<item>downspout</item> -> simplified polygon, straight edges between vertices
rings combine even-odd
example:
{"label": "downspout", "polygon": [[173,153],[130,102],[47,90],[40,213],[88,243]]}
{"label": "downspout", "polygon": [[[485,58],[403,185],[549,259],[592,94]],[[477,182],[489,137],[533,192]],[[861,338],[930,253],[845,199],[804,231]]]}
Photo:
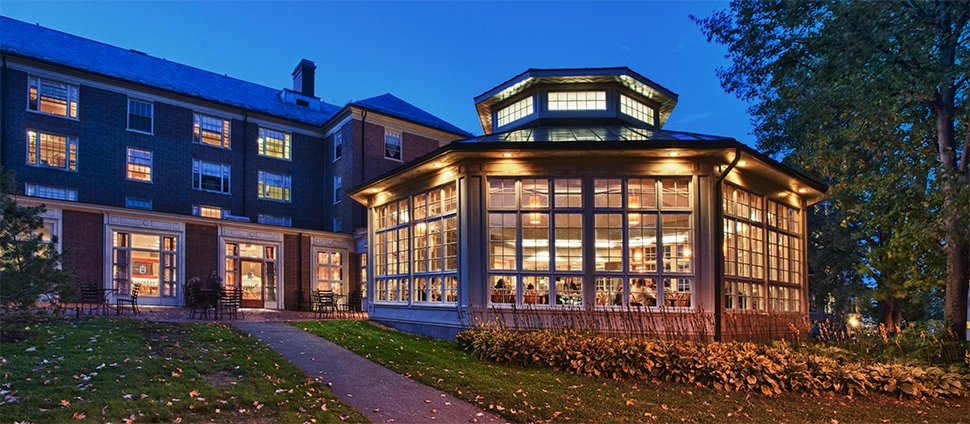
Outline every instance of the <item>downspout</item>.
{"label": "downspout", "polygon": [[242,208],[243,206],[242,216],[248,216],[247,203],[247,197],[246,188],[247,176],[246,172],[247,168],[247,157],[248,145],[246,137],[247,136],[248,116],[248,110],[244,115],[242,136],[243,142],[243,150],[242,148],[243,156],[242,165],[243,187],[244,192],[242,196]]}
{"label": "downspout", "polygon": [[726,177],[735,167],[739,163],[741,156],[741,148],[737,146],[734,158],[728,166],[717,178],[715,182],[715,199],[714,206],[716,211],[715,216],[715,240],[714,283],[714,314],[715,332],[714,337],[717,342],[723,341],[723,336],[722,332],[724,308],[723,302],[724,290],[724,251],[723,247],[724,243],[724,232],[723,223],[724,219],[722,182]]}

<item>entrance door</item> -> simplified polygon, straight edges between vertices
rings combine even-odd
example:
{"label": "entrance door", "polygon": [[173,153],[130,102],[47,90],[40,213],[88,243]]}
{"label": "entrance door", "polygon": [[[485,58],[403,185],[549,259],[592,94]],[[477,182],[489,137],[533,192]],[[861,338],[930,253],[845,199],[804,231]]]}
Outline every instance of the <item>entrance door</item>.
{"label": "entrance door", "polygon": [[264,280],[265,276],[263,271],[264,265],[262,261],[254,261],[242,259],[240,269],[242,293],[242,307],[255,308],[264,308]]}

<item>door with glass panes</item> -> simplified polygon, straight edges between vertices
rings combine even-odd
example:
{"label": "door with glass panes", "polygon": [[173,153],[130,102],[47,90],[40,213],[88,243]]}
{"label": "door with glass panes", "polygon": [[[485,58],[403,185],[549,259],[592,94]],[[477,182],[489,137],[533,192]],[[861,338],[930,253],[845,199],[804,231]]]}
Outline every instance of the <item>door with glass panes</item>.
{"label": "door with glass panes", "polygon": [[226,246],[225,281],[226,287],[234,287],[240,289],[242,293],[242,306],[252,308],[277,307],[277,271],[276,246],[228,242]]}

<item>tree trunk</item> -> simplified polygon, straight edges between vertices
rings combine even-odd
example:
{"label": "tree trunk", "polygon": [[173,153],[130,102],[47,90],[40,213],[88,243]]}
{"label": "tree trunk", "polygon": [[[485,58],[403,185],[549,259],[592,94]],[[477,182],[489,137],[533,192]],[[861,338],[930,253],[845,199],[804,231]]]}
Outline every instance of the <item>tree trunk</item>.
{"label": "tree trunk", "polygon": [[877,307],[879,317],[879,321],[885,328],[887,332],[898,333],[902,320],[902,312],[904,308],[904,301],[901,299],[888,299],[886,300],[880,300]]}

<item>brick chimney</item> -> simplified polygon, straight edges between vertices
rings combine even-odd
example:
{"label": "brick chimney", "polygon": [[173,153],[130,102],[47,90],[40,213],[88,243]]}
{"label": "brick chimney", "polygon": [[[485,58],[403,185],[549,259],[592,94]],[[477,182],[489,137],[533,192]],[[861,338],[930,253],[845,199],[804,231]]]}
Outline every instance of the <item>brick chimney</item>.
{"label": "brick chimney", "polygon": [[314,97],[314,82],[316,65],[311,61],[306,59],[302,59],[293,72],[293,90],[309,97]]}

